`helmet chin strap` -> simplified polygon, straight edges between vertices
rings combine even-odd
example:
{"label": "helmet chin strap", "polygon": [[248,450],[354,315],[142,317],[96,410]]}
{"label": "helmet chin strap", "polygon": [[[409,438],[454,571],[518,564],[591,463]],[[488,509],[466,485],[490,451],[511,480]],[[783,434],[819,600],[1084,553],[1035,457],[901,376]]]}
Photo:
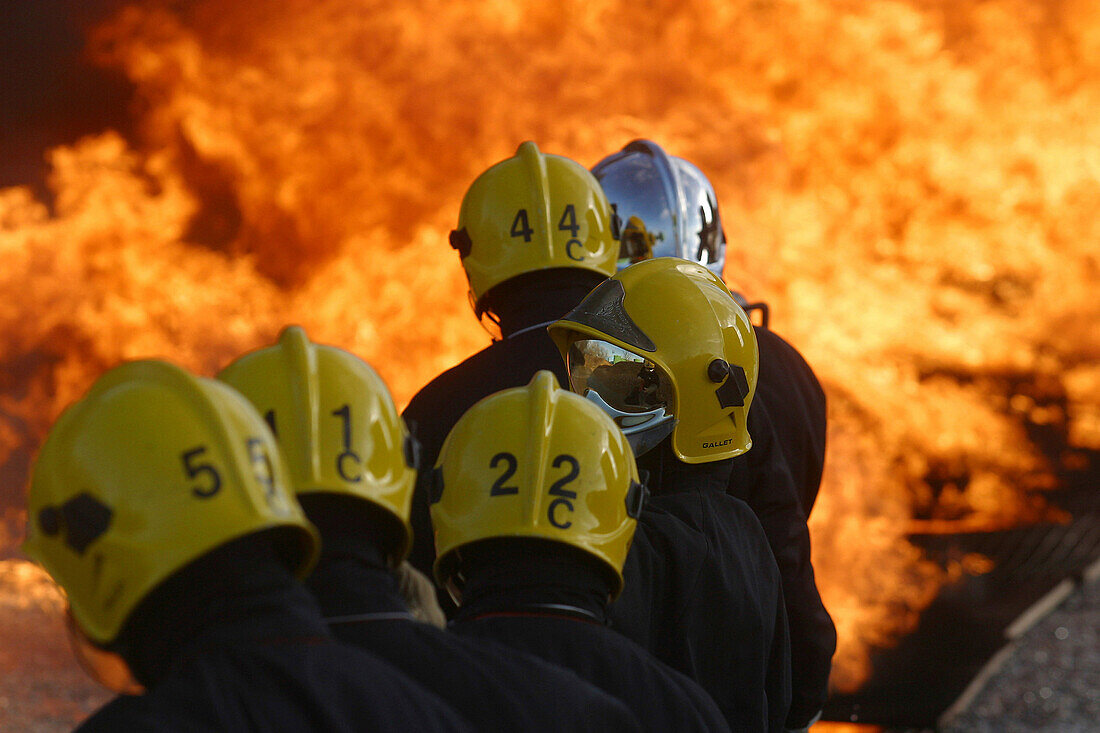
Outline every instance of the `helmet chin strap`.
{"label": "helmet chin strap", "polygon": [[120,655],[101,648],[92,643],[80,628],[70,610],[66,611],[66,626],[73,653],[80,665],[90,677],[109,690],[118,694],[131,695],[143,694],[146,690],[134,677],[129,666]]}
{"label": "helmet chin strap", "polygon": [[667,412],[664,406],[643,412],[623,412],[611,406],[594,390],[589,389],[585,393],[585,398],[594,403],[607,414],[611,416],[620,427],[627,438],[636,457],[643,455],[655,447],[672,432],[677,423],[676,418]]}

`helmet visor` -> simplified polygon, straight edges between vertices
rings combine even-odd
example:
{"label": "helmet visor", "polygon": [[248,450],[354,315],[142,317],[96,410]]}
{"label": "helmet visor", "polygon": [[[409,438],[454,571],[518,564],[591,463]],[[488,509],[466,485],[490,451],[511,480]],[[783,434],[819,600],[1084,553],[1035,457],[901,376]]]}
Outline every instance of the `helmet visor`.
{"label": "helmet visor", "polygon": [[571,343],[566,358],[571,388],[578,394],[584,395],[590,390],[595,392],[610,406],[624,413],[648,413],[661,408],[670,416],[674,392],[671,380],[659,366],[642,356],[602,340],[584,339]]}

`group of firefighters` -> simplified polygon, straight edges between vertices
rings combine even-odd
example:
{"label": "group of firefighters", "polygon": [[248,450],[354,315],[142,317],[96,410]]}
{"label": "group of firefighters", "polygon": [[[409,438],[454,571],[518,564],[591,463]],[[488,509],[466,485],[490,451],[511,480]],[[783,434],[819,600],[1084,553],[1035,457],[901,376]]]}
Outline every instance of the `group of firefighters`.
{"label": "group of firefighters", "polygon": [[713,188],[699,168],[647,141],[636,141],[589,169],[526,142],[471,183],[450,239],[465,269],[476,314],[494,335],[493,344],[427,383],[400,415],[385,384],[370,366],[343,349],[312,343],[301,327],[289,326],[272,346],[243,355],[210,380],[160,360],[133,361],[111,369],[57,419],[36,462],[29,493],[26,550],[65,590],[73,648],[88,672],[119,695],[85,722],[80,730],[403,731],[778,731],[807,729],[823,710],[836,632],[815,585],[806,520],[820,486],[825,446],[825,396],[811,369],[787,342],[750,318],[753,306],[721,280],[726,243]]}

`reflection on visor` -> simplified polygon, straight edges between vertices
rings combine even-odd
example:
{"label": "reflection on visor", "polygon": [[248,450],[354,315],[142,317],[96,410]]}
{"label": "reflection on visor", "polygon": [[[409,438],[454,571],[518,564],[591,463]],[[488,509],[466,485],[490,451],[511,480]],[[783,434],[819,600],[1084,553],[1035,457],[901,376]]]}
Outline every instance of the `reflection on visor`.
{"label": "reflection on visor", "polygon": [[647,232],[644,225],[638,217],[632,215],[620,236],[620,247],[619,264],[624,267],[630,264],[653,258],[655,240],[654,235]]}
{"label": "reflection on visor", "polygon": [[589,390],[597,392],[605,403],[619,411],[629,413],[646,413],[662,407],[667,408],[672,404],[673,390],[671,381],[659,366],[648,359],[604,341],[587,339],[575,341],[570,346],[566,358],[571,387],[575,393],[583,395]]}

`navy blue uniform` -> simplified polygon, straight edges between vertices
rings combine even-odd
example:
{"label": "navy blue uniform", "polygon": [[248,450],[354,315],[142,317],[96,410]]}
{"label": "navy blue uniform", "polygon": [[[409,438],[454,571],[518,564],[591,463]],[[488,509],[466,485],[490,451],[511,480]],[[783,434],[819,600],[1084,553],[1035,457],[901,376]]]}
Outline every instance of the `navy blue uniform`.
{"label": "navy blue uniform", "polygon": [[[346,643],[361,647],[385,660],[439,696],[470,721],[478,731],[629,731],[642,729],[626,705],[568,671],[499,644],[472,641],[412,619],[399,592],[395,575],[383,565],[382,558],[363,536],[332,532],[323,520],[318,523],[324,539],[324,554],[308,583],[335,635]],[[312,520],[317,514],[306,506]]]}
{"label": "navy blue uniform", "polygon": [[698,684],[655,659],[644,648],[606,627],[606,601],[610,585],[604,577],[575,558],[555,555],[553,546],[543,545],[518,561],[499,544],[493,552],[492,565],[481,564],[470,571],[463,604],[451,626],[454,633],[473,638],[496,641],[569,669],[627,704],[648,731],[722,731],[729,730],[717,706]]}
{"label": "navy blue uniform", "polygon": [[[812,504],[819,483],[824,451],[824,396],[816,379],[796,351],[767,329],[756,328],[762,363],[756,397],[749,412],[749,431],[755,447],[735,460],[718,462],[727,475],[719,477],[716,471],[676,460],[667,440],[640,460],[639,465],[650,470],[650,487],[707,484],[716,491],[724,491],[746,502],[758,516],[782,576],[791,654],[790,727],[801,727],[823,706],[836,640],[835,626],[824,607],[817,590],[810,561],[810,540],[803,503]],[[563,387],[569,383],[563,360],[539,319],[550,313],[569,311],[568,299],[562,299],[541,310],[529,309],[511,332],[516,335],[494,344],[434,378],[412,399],[403,416],[416,423],[425,465],[433,465],[446,436],[462,414],[478,400],[501,389],[524,386],[539,369],[553,370]],[[429,512],[430,472],[422,472],[413,496],[412,522],[417,538],[409,562],[428,573],[435,558]],[[810,445],[809,453],[789,464],[786,452],[801,455],[798,447],[785,452],[779,444],[781,434],[811,436],[794,439],[794,446]],[[793,413],[785,429],[774,426],[768,403],[779,403],[782,414]],[[806,485],[814,488],[801,499],[790,466],[796,466]],[[440,600],[448,616],[454,612],[447,597]],[[802,397],[783,397],[791,389]],[[706,685],[712,695],[723,696]]]}
{"label": "navy blue uniform", "polygon": [[776,433],[776,440],[781,449],[798,494],[804,516],[810,516],[820,487],[825,456],[827,415],[826,396],[812,369],[798,351],[776,333],[766,328],[754,326],[759,351],[760,369],[754,405],[763,404],[768,411]]}
{"label": "navy blue uniform", "polygon": [[89,718],[79,731],[336,731],[461,731],[474,729],[443,701],[377,657],[338,642],[329,632],[311,595],[284,570],[269,564],[229,583],[210,574],[211,590],[190,584],[191,595],[179,585],[152,608],[145,607],[142,623],[128,633],[125,657],[148,692],[138,696],[120,696]]}
{"label": "navy blue uniform", "polygon": [[783,731],[791,696],[787,626],[779,572],[762,529],[751,508],[699,481],[708,468],[717,483],[725,479],[722,465],[704,464],[677,484],[676,492],[652,495],[640,518],[624,570],[625,589],[610,611],[613,627],[653,652],[655,656],[699,682],[715,700],[733,731]]}
{"label": "navy blue uniform", "polygon": [[[534,312],[525,314],[516,327],[507,331],[504,339],[493,344],[439,375],[421,389],[403,412],[403,416],[413,429],[420,444],[421,466],[430,468],[436,460],[447,435],[463,414],[479,400],[500,390],[527,385],[538,370],[551,370],[556,376],[560,385],[567,388],[569,383],[563,360],[546,331],[546,326],[568,311],[582,299],[594,281],[590,272],[574,271],[579,283],[562,291],[543,293],[546,302],[539,302]],[[408,562],[430,576],[435,558],[434,534],[430,520],[431,470],[420,470],[412,503],[410,520],[414,533],[414,543]],[[449,616],[455,608],[442,593],[439,601]]]}
{"label": "navy blue uniform", "polygon": [[[774,428],[776,422],[770,419],[768,403],[755,399],[748,414],[748,431],[754,442],[750,451],[720,465],[729,465],[728,494],[748,503],[758,517],[773,553],[781,576],[790,635],[792,698],[787,727],[803,728],[823,707],[827,697],[831,660],[836,648],[836,629],[819,595],[811,560],[810,535],[799,497]],[[665,477],[674,488],[682,482],[682,476],[695,474],[699,468],[681,463],[667,450],[664,462]],[[663,444],[654,453],[666,449]]]}

